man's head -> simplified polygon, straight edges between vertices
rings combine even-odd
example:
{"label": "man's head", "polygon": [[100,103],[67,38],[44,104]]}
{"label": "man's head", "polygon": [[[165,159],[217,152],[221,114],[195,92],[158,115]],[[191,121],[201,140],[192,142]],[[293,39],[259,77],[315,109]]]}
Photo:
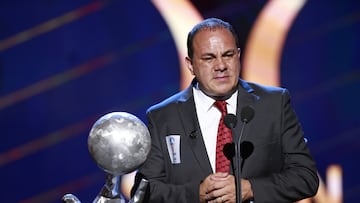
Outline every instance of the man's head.
{"label": "man's head", "polygon": [[188,33],[187,40],[187,47],[188,57],[191,58],[193,57],[193,51],[194,53],[193,46],[193,39],[197,32],[204,29],[209,29],[224,28],[229,30],[232,34],[235,40],[237,48],[238,47],[240,47],[239,44],[238,36],[235,30],[231,24],[220,19],[216,18],[210,18],[206,19],[194,26],[190,32]]}
{"label": "man's head", "polygon": [[196,25],[189,33],[187,42],[188,44],[188,57],[186,57],[186,63],[188,68],[198,81],[200,89],[207,95],[215,97],[223,97],[233,92],[237,85],[240,72],[240,52],[237,35],[232,26],[228,23],[216,18],[211,18],[203,21]]}

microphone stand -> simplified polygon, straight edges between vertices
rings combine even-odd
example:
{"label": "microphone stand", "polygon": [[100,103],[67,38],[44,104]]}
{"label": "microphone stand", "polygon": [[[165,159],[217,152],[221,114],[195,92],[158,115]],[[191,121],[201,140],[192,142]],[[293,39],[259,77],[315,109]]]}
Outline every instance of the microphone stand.
{"label": "microphone stand", "polygon": [[[241,120],[243,123],[240,133],[239,137],[235,142],[234,146],[235,150],[235,164],[233,165],[236,165],[234,172],[236,188],[236,203],[241,203],[242,201],[241,183],[242,171],[240,160],[241,155],[242,156],[240,146],[241,146],[241,139],[243,135],[245,126],[247,123],[251,121],[254,116],[254,111],[252,107],[250,106],[245,106],[241,111]],[[235,128],[237,120],[235,115],[231,114],[227,114],[229,115],[225,123],[225,117],[224,119],[225,125],[229,128],[231,129],[233,137],[235,134]],[[242,157],[244,161],[245,158],[246,157]],[[251,150],[252,151],[253,149],[253,145]]]}
{"label": "microphone stand", "polygon": [[[245,126],[245,122],[242,126],[239,139],[236,141],[234,145],[235,149],[235,161],[236,165],[234,173],[236,181],[236,203],[240,203],[242,202],[241,183],[241,179],[242,175],[241,170],[240,155],[240,142],[243,132]],[[234,131],[234,128],[232,128],[232,131]],[[234,132],[233,133],[234,135]]]}
{"label": "microphone stand", "polygon": [[[233,153],[229,156],[226,157],[230,160],[232,165],[235,178],[236,198],[236,203],[240,203],[242,202],[241,191],[241,173],[240,154],[240,140],[242,136],[245,124],[242,126],[240,135],[238,140],[237,141],[233,141],[232,145],[234,149]],[[231,114],[228,114],[224,119],[225,124],[231,131],[234,138],[235,132],[235,128],[237,120],[235,115]],[[234,162],[234,158],[235,156],[235,160]]]}

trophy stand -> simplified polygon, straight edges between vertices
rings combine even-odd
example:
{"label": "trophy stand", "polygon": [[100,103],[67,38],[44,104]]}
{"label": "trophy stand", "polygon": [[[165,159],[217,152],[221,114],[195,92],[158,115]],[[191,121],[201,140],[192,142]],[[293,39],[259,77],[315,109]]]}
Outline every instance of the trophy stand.
{"label": "trophy stand", "polygon": [[[91,157],[95,162],[106,174],[105,184],[92,203],[126,203],[126,200],[120,192],[120,183],[121,175],[129,173],[137,169],[146,159],[151,147],[151,140],[149,132],[145,124],[135,116],[131,114],[123,112],[112,112],[101,117],[95,122],[89,134],[88,141],[88,147]],[[130,199],[128,203],[142,203],[148,184],[148,180],[142,179],[132,199]],[[65,194],[62,199],[64,203],[81,203],[79,199],[73,194]]]}

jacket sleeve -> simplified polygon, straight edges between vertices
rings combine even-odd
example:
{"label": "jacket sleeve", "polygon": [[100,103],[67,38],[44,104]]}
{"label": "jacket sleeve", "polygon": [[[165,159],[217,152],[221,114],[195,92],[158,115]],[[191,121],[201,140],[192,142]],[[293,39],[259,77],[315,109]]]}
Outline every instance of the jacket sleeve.
{"label": "jacket sleeve", "polygon": [[253,190],[254,198],[255,203],[276,202],[293,202],[308,197],[310,197],[316,194],[319,184],[319,180],[315,163],[311,155],[303,136],[303,133],[297,117],[290,103],[290,97],[288,92],[285,88],[282,93],[280,130],[281,136],[282,148],[283,166],[280,172],[272,173],[266,176],[250,178],[251,185]]}

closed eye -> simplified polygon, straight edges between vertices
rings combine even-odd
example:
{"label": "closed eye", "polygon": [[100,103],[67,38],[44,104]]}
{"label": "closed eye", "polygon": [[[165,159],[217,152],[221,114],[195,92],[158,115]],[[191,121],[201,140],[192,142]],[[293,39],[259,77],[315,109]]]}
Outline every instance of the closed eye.
{"label": "closed eye", "polygon": [[201,59],[205,61],[210,61],[216,58],[215,56],[211,55],[206,55],[201,58]]}
{"label": "closed eye", "polygon": [[225,58],[233,58],[235,55],[235,51],[229,51],[223,54],[224,59]]}

